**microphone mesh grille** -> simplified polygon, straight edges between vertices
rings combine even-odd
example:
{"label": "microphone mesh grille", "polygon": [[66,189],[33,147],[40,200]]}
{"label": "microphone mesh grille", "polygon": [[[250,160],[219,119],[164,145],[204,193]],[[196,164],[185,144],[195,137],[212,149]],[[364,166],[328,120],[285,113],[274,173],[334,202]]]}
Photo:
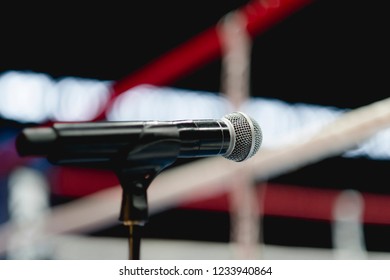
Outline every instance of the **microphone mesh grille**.
{"label": "microphone mesh grille", "polygon": [[231,153],[223,157],[238,162],[245,160],[251,157],[256,154],[259,149],[261,145],[262,139],[262,133],[260,127],[256,121],[248,116],[242,113],[238,112],[234,112],[223,117],[228,120],[232,125],[234,129],[236,142]]}

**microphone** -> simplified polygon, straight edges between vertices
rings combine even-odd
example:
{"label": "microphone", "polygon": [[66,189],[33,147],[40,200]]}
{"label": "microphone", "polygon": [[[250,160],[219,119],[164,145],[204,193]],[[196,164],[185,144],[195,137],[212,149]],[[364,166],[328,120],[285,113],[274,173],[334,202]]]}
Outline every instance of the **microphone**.
{"label": "microphone", "polygon": [[262,138],[262,132],[258,123],[252,118],[241,112],[233,112],[218,120],[212,119],[165,121],[114,121],[67,123],[56,123],[49,127],[26,128],[17,136],[16,147],[20,156],[47,156],[50,162],[58,164],[103,165],[125,160],[138,153],[137,157],[153,158],[154,154],[161,156],[172,154],[178,158],[183,158],[215,156],[222,156],[233,161],[240,162],[248,159],[255,155],[261,146]]}

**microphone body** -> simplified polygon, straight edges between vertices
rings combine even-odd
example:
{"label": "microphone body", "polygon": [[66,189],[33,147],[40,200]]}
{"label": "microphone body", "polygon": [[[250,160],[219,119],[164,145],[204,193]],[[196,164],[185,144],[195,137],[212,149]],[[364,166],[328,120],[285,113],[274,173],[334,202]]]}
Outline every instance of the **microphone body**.
{"label": "microphone body", "polygon": [[[50,127],[27,128],[18,136],[16,144],[19,154],[23,156],[46,156],[50,162],[57,164],[70,164],[95,165],[126,161],[136,152],[142,150],[149,154],[144,158],[153,158],[153,153],[157,153],[161,158],[166,152],[168,156],[174,156],[180,158],[218,156],[220,155],[236,161],[242,161],[256,153],[261,143],[261,130],[257,123],[243,113],[232,113],[219,120],[208,119],[202,120],[156,121],[100,122],[68,123],[56,123]],[[248,126],[243,127],[241,122]],[[234,158],[229,158],[235,153]],[[243,149],[245,154],[241,155]],[[236,119],[240,121],[238,125]]]}
{"label": "microphone body", "polygon": [[261,146],[262,136],[260,128],[256,121],[241,112],[234,112],[218,120],[145,121],[111,122],[56,123],[50,127],[25,128],[18,136],[16,140],[16,146],[18,153],[22,156],[45,156],[52,164],[110,169],[115,172],[123,188],[121,208],[119,219],[129,226],[142,225],[148,220],[147,188],[155,177],[166,167],[170,165],[178,158],[221,156],[234,161],[243,161],[253,156]]}

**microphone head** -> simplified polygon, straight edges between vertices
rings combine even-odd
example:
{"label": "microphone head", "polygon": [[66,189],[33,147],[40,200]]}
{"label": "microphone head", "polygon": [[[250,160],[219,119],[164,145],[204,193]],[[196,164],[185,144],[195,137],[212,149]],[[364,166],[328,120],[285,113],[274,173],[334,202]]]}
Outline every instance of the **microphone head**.
{"label": "microphone head", "polygon": [[234,112],[224,116],[222,119],[227,125],[229,127],[231,138],[230,146],[224,157],[228,159],[233,161],[240,162],[250,158],[257,153],[261,145],[262,141],[262,133],[261,129],[259,125],[255,120],[244,113],[240,112]]}

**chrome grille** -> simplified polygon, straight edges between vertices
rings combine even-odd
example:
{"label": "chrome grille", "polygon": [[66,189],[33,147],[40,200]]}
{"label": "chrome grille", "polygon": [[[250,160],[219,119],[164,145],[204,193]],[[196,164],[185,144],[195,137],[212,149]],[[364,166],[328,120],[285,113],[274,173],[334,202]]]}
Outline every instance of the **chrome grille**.
{"label": "chrome grille", "polygon": [[240,112],[234,112],[225,116],[224,115],[224,119],[230,123],[234,131],[235,143],[230,153],[223,156],[226,158],[238,162],[245,160],[251,157],[256,154],[259,149],[261,145],[262,139],[262,134],[261,129],[259,125],[256,121],[245,114]]}

